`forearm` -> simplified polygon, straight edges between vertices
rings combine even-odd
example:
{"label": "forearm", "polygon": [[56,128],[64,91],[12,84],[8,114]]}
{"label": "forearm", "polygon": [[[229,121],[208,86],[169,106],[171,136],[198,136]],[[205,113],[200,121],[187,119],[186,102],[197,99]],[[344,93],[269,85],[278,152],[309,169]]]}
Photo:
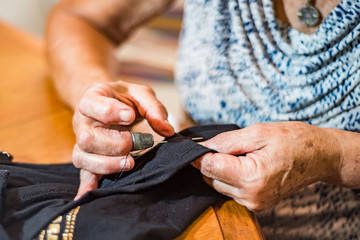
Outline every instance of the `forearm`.
{"label": "forearm", "polygon": [[106,37],[95,30],[89,24],[82,20],[73,16],[60,13],[58,13],[51,17],[47,34],[47,49],[49,62],[55,86],[60,96],[70,107],[74,109],[82,93],[92,82],[106,82],[111,81],[116,72],[116,60],[113,54],[113,45]]}
{"label": "forearm", "polygon": [[342,185],[349,188],[356,189],[360,189],[360,133],[338,130],[333,130],[335,134],[337,134],[339,144],[341,147],[341,156],[339,165],[339,169],[337,183],[338,185]]}
{"label": "forearm", "polygon": [[[63,1],[55,8],[50,16],[49,23],[47,29],[47,49],[49,62],[53,79],[57,90],[62,99],[70,106],[74,109],[83,92],[92,82],[108,82],[114,80],[118,72],[118,64],[114,54],[114,48],[116,44],[124,41],[130,32],[135,28],[147,20],[167,7],[171,0],[127,1],[73,1]],[[154,6],[150,6],[152,2]]]}
{"label": "forearm", "polygon": [[360,189],[360,133],[353,132],[336,129],[323,129],[329,138],[329,139],[333,139],[330,145],[325,146],[324,151],[329,151],[333,153],[333,157],[328,159],[327,166],[324,166],[324,168],[329,170],[327,178],[323,181],[330,183],[354,189]]}

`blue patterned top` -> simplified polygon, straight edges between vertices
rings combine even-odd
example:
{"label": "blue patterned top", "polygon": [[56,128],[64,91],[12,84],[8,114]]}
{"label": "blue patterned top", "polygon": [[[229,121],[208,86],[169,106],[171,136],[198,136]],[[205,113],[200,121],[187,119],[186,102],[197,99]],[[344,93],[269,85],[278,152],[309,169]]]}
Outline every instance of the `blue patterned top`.
{"label": "blue patterned top", "polygon": [[188,0],[185,11],[184,24],[178,55],[178,63],[176,71],[176,80],[185,108],[198,123],[235,123],[243,127],[259,122],[268,122],[293,120],[304,121],[318,126],[360,131],[360,0],[343,0],[320,25],[318,31],[312,35],[307,35],[280,23],[274,16],[273,2],[269,0]]}

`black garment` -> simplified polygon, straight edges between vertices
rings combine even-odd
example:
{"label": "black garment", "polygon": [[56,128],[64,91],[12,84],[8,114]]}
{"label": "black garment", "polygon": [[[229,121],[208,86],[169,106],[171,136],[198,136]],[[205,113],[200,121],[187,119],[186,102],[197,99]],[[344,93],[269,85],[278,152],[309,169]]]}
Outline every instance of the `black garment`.
{"label": "black garment", "polygon": [[79,182],[79,171],[70,164],[56,165],[36,165],[12,163],[11,161],[2,161],[0,167],[0,207],[1,213],[0,240],[17,239],[29,240],[37,237],[42,229],[46,229],[49,223],[60,215],[65,215],[61,221],[59,238],[69,222],[65,221],[67,213],[78,206],[82,207],[70,213],[75,227],[73,239],[170,239],[178,235],[197,217],[210,205],[224,198],[203,182],[200,172],[187,164],[206,153],[212,151],[190,140],[191,137],[199,137],[210,138],[221,132],[238,129],[237,125],[210,125],[194,127],[185,130],[168,139],[168,143],[159,145],[136,159],[136,165],[132,171],[105,176],[99,183],[99,189],[89,192],[76,202],[72,200],[76,194]]}

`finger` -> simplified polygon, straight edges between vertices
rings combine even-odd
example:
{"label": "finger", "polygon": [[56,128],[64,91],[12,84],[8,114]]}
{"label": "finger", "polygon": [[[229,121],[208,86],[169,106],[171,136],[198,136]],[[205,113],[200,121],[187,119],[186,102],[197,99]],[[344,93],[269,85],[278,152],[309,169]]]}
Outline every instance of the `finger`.
{"label": "finger", "polygon": [[77,195],[76,196],[74,199],[75,201],[82,197],[87,192],[98,188],[98,182],[102,176],[103,175],[100,175],[94,174],[85,170],[81,170],[80,173],[80,183]]}
{"label": "finger", "polygon": [[77,144],[76,144],[73,151],[72,157],[74,166],[97,174],[111,174],[117,172],[123,171],[127,171],[133,168],[135,163],[133,157],[128,154],[124,156],[108,156],[89,153],[83,151],[79,148]]}
{"label": "finger", "polygon": [[90,92],[85,93],[78,106],[80,113],[89,118],[91,118],[105,124],[113,124],[128,125],[134,122],[136,115],[132,106],[131,102],[124,99],[119,100],[108,96],[104,96],[97,92]]}
{"label": "finger", "polygon": [[245,128],[237,130],[222,133],[206,141],[199,143],[204,146],[222,153],[226,153],[234,155],[238,155],[259,150],[266,145],[266,136],[267,128],[263,127],[263,125],[252,125],[252,126]]}
{"label": "finger", "polygon": [[232,185],[236,187],[243,187],[243,184],[246,184],[254,182],[261,177],[259,174],[259,168],[263,168],[261,161],[254,160],[259,156],[253,156],[253,154],[249,154],[245,157],[243,156],[237,157],[232,155],[220,153],[207,153],[193,162],[192,165],[201,171],[204,176]]}
{"label": "finger", "polygon": [[239,180],[237,179],[238,173],[236,171],[238,163],[238,158],[234,156],[226,154],[216,153],[207,153],[193,162],[192,163],[193,166],[200,170],[203,175],[209,178],[218,180],[227,183],[236,182]]}
{"label": "finger", "polygon": [[235,187],[231,185],[220,181],[205,177],[203,177],[204,181],[213,188],[220,193],[229,197],[233,199],[238,203],[246,207],[251,210],[260,210],[264,208],[266,206],[253,199],[252,193],[250,191],[250,193],[244,189]]}
{"label": "finger", "polygon": [[129,131],[121,131],[114,129],[105,128],[101,126],[97,127],[90,127],[86,124],[82,123],[81,125],[77,127],[75,131],[76,135],[76,139],[78,146],[81,150],[85,152],[103,155],[114,156],[118,156],[125,155],[132,150],[133,144],[131,134]]}
{"label": "finger", "polygon": [[170,123],[167,121],[168,115],[167,111],[163,104],[156,98],[154,91],[150,88],[146,86],[141,86],[140,90],[134,91],[129,91],[136,100],[137,98],[137,102],[136,102],[138,110],[141,116],[146,119],[155,132],[163,136],[171,137],[174,133],[174,130]]}
{"label": "finger", "polygon": [[243,200],[244,193],[243,189],[235,187],[229,184],[203,176],[203,180],[210,186],[213,188],[218,192],[222,194],[232,198],[238,202],[238,203],[243,204]]}

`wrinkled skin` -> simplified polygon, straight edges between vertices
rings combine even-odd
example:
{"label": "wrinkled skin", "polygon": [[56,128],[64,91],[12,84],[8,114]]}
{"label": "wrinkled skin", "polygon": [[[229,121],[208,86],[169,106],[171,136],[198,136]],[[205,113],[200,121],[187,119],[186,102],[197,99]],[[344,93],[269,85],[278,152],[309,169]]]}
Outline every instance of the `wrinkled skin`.
{"label": "wrinkled skin", "polygon": [[76,142],[73,152],[73,162],[76,167],[82,169],[80,176],[81,182],[77,198],[81,196],[88,191],[97,188],[97,183],[103,174],[110,174],[116,172],[130,170],[134,165],[134,159],[128,154],[132,147],[132,140],[130,132],[132,125],[142,119],[146,119],[151,127],[160,134],[166,136],[170,136],[174,134],[174,130],[167,121],[167,113],[165,108],[156,98],[152,89],[146,86],[118,81],[117,82],[105,84],[94,84],[85,91],[75,111],[73,119],[73,126],[76,137]]}
{"label": "wrinkled skin", "polygon": [[331,176],[339,166],[340,156],[340,150],[336,139],[325,129],[298,122],[283,122],[279,123],[257,124],[246,128],[220,134],[202,144],[220,153],[209,153],[195,161],[193,165],[201,170],[206,182],[220,192],[233,198],[238,202],[254,210],[261,210],[270,206],[282,198],[296,191],[305,186],[320,180],[325,181],[330,180]]}

